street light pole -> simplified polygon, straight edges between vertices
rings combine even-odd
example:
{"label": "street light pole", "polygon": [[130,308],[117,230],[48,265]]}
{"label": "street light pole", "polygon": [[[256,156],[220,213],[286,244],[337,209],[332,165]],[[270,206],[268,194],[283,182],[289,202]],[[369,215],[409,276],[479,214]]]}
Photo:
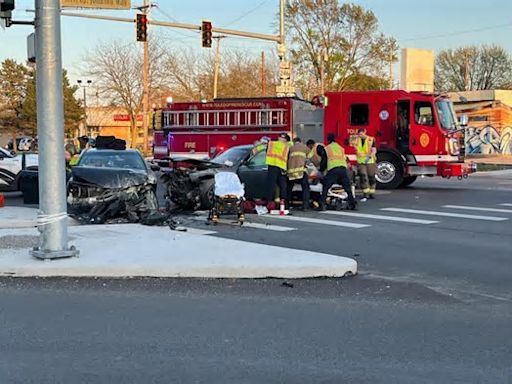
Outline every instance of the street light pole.
{"label": "street light pole", "polygon": [[[143,119],[142,123],[143,133],[143,152],[145,156],[148,155],[148,134],[149,136],[148,127],[148,120],[149,98],[149,49],[148,40],[143,42],[143,90],[142,111]],[[143,11],[146,16],[146,20],[148,20],[149,13],[150,9],[150,5],[149,0],[144,0],[143,7]],[[136,147],[136,143],[132,143],[132,147]],[[137,125],[135,122],[135,128]]]}
{"label": "street light pole", "polygon": [[68,249],[65,160],[64,151],[64,119],[63,96],[63,78],[61,49],[60,0],[36,0],[36,16],[35,20],[36,42],[36,60],[38,68],[36,75],[38,141],[39,147],[39,213],[37,222],[40,235],[38,247],[31,251],[32,256],[41,259],[54,259],[75,256],[79,253],[72,247]]}
{"label": "street light pole", "polygon": [[81,132],[80,136],[87,135],[88,135],[87,116],[87,103],[86,96],[87,98],[86,92],[86,88],[87,88],[91,85],[92,81],[93,80],[86,80],[86,85],[82,85],[83,81],[80,79],[76,81],[82,89],[83,87],[83,92],[84,112],[84,121],[83,125],[84,129],[84,132]]}

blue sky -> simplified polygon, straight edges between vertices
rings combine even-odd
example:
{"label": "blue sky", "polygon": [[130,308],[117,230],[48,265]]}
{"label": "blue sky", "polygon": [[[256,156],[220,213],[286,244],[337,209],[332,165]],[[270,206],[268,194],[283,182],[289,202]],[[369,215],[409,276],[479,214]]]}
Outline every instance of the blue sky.
{"label": "blue sky", "polygon": [[[512,0],[355,0],[354,2],[360,4],[373,11],[379,19],[381,30],[387,35],[395,37],[402,47],[428,48],[437,50],[471,44],[500,44],[512,53]],[[279,0],[159,0],[157,8],[153,10],[152,17],[159,20],[199,24],[202,19],[209,19],[216,26],[271,34],[275,32],[275,16],[278,10]],[[63,17],[62,21],[63,61],[73,80],[81,77],[80,69],[83,65],[86,52],[91,50],[100,42],[113,40],[134,41],[135,37],[134,28],[132,24]],[[23,62],[26,56],[26,36],[33,30],[26,26],[14,26],[4,31],[0,30],[0,61],[10,57]],[[156,31],[168,44],[183,47],[200,47],[200,36],[193,31],[179,30],[159,27]],[[263,50],[271,50],[276,45],[270,42],[258,41],[241,38],[230,38],[223,41],[223,49],[235,48],[248,50],[256,54]],[[34,8],[34,0],[16,0],[16,19],[27,19],[31,17],[24,10]],[[124,11],[106,12],[101,13],[127,17],[132,17],[135,11]],[[132,5],[139,5],[142,1],[132,1]],[[473,32],[458,33],[469,30]]]}

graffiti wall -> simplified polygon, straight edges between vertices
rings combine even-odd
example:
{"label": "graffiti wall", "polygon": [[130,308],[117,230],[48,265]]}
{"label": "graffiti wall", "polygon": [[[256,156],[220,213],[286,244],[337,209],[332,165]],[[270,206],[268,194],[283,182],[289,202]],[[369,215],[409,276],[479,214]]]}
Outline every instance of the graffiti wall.
{"label": "graffiti wall", "polygon": [[477,110],[462,112],[468,115],[469,121],[465,136],[466,146],[466,154],[471,155],[508,155],[512,154],[512,109],[506,105],[500,104]]}

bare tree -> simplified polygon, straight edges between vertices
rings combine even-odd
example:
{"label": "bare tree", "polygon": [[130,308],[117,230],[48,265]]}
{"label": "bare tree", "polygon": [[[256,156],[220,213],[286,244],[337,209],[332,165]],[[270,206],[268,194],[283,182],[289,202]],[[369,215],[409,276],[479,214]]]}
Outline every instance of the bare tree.
{"label": "bare tree", "polygon": [[[166,70],[168,75],[167,82],[169,89],[175,100],[185,101],[207,99],[211,100],[213,96],[213,84],[214,58],[213,54],[203,55],[192,50],[182,50],[171,53],[166,64]],[[259,56],[252,55],[248,52],[237,50],[232,51],[224,50],[220,62],[220,73],[218,83],[218,97],[254,97],[261,96],[261,62]],[[275,87],[277,79],[277,56],[266,62],[266,68],[265,72],[267,89],[267,95],[275,95]]]}
{"label": "bare tree", "polygon": [[[98,94],[112,105],[122,106],[130,118],[130,133],[132,145],[136,144],[138,133],[136,124],[138,115],[142,110],[143,70],[142,65],[143,59],[141,46],[134,43],[125,44],[117,41],[99,45],[87,58],[88,66],[87,73],[94,78]],[[150,100],[154,98],[164,86],[165,75],[163,63],[166,57],[165,51],[158,42],[150,40],[149,78]]]}
{"label": "bare tree", "polygon": [[305,94],[309,93],[312,82],[316,82],[316,93],[319,91],[322,71],[324,79],[325,89],[330,90],[358,89],[367,87],[369,83],[365,82],[361,84],[356,80],[372,78],[381,79],[372,83],[376,87],[380,87],[386,77],[386,69],[391,61],[396,60],[397,45],[394,39],[386,37],[378,31],[378,20],[372,12],[358,5],[348,3],[340,4],[338,0],[290,0],[286,6],[287,22],[288,29],[291,33],[291,48],[292,59],[296,69],[296,81]]}
{"label": "bare tree", "polygon": [[440,52],[436,57],[435,78],[435,87],[438,92],[483,90],[490,89],[512,89],[512,56],[501,47],[493,45],[485,45],[481,46],[471,46],[445,50]]}

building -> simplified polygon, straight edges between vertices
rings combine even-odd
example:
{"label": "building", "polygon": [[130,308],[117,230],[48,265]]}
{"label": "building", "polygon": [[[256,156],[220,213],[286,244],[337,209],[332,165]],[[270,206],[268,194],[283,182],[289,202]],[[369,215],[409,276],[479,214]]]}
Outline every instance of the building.
{"label": "building", "polygon": [[450,93],[448,94],[454,103],[456,112],[459,116],[463,114],[468,115],[468,125],[466,131],[466,153],[470,155],[512,155],[512,91],[506,90],[483,90],[481,91],[469,91]]}
{"label": "building", "polygon": [[[131,143],[130,124],[130,117],[124,108],[116,107],[87,107],[87,127],[80,127],[80,136],[85,135],[93,138],[99,135],[108,136],[114,136],[126,140],[128,146],[132,147]],[[144,134],[142,128],[142,114],[138,114],[137,119],[138,139],[135,147],[142,148],[144,140]],[[152,146],[152,132],[151,130],[152,124],[148,124],[150,129],[149,136],[149,146]]]}
{"label": "building", "polygon": [[401,77],[400,88],[407,91],[419,91],[434,92],[434,51],[422,49],[405,48],[401,50]]}

